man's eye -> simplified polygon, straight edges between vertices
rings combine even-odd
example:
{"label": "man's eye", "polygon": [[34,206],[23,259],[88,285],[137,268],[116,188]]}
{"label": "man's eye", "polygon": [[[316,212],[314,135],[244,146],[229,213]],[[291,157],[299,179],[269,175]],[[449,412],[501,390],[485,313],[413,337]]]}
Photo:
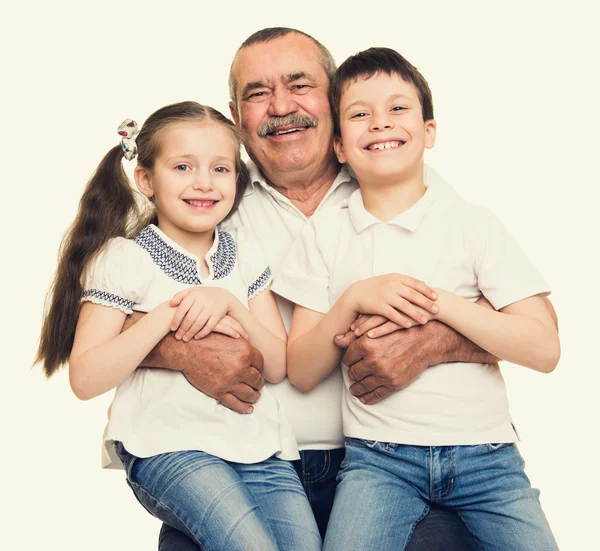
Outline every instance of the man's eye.
{"label": "man's eye", "polygon": [[221,166],[219,166],[214,169],[214,171],[220,173],[225,173],[229,172],[229,169],[227,167]]}
{"label": "man's eye", "polygon": [[248,100],[255,99],[259,99],[263,98],[266,94],[266,92],[265,91],[261,91],[259,92],[255,92],[248,95],[246,99]]}
{"label": "man's eye", "polygon": [[187,171],[189,170],[189,166],[184,164],[178,164],[180,165],[176,165],[175,168],[178,171]]}
{"label": "man's eye", "polygon": [[294,90],[301,91],[309,88],[309,85],[303,84],[297,84],[292,87]]}

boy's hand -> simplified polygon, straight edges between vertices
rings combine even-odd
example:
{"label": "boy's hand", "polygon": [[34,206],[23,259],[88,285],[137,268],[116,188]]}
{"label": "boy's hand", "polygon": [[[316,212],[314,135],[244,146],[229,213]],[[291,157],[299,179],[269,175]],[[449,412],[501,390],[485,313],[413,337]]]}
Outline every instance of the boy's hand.
{"label": "boy's hand", "polygon": [[177,331],[174,338],[188,342],[195,336],[199,339],[208,335],[220,322],[223,329],[223,320],[230,310],[232,306],[233,295],[224,289],[213,287],[196,286],[182,291],[174,295],[169,306],[177,308],[173,317],[170,327],[170,331]]}
{"label": "boy's hand", "polygon": [[377,314],[404,328],[409,328],[416,324],[423,324],[434,318],[439,309],[435,302],[437,294],[423,282],[402,274],[388,274],[359,281],[351,285],[346,292],[352,306],[358,314]]}
{"label": "boy's hand", "polygon": [[354,333],[357,338],[365,334],[370,338],[376,338],[384,336],[398,330],[408,329],[407,327],[401,326],[393,322],[382,316],[376,315],[360,315],[357,319],[351,326],[350,328]]}

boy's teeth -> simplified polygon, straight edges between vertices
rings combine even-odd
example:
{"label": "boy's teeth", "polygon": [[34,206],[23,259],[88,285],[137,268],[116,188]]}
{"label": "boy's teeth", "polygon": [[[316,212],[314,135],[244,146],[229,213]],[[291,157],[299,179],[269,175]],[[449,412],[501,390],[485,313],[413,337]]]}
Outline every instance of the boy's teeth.
{"label": "boy's teeth", "polygon": [[200,201],[194,200],[188,200],[187,202],[192,205],[197,206],[209,206],[213,204],[215,202],[211,200]]}
{"label": "boy's teeth", "polygon": [[373,150],[386,149],[395,148],[400,146],[401,142],[397,141],[391,141],[389,142],[385,142],[373,144],[367,149]]}

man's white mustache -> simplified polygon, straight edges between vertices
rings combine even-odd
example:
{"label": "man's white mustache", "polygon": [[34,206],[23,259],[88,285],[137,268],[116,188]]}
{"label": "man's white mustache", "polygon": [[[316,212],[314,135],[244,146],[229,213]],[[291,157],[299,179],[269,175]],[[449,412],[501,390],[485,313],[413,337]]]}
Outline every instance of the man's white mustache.
{"label": "man's white mustache", "polygon": [[258,128],[258,134],[260,137],[264,137],[282,127],[289,126],[310,127],[314,128],[318,126],[318,122],[314,119],[308,116],[299,114],[292,114],[282,117],[272,117]]}

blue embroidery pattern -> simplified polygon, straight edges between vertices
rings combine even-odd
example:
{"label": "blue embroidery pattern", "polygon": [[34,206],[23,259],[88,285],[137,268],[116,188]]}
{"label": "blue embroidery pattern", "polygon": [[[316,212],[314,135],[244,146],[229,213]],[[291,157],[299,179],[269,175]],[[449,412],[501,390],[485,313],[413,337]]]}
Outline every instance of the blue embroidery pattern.
{"label": "blue embroidery pattern", "polygon": [[[133,239],[136,243],[149,253],[155,264],[172,279],[188,285],[201,285],[198,273],[196,261],[166,243],[151,227],[147,226]],[[234,241],[230,234],[219,229],[219,243],[216,251],[210,258],[213,265],[214,279],[220,279],[228,275],[232,270],[236,260],[236,250]]]}
{"label": "blue embroidery pattern", "polygon": [[226,277],[232,270],[236,261],[236,247],[232,236],[227,232],[219,230],[219,243],[216,252],[211,255],[210,259],[213,265],[214,279],[220,279]]}
{"label": "blue embroidery pattern", "polygon": [[134,302],[116,295],[96,289],[88,289],[83,292],[82,300],[89,300],[93,302],[98,301],[104,305],[116,307],[127,313],[131,313]]}
{"label": "blue embroidery pattern", "polygon": [[270,282],[272,276],[271,272],[270,267],[267,267],[264,272],[260,275],[256,281],[249,286],[248,291],[248,300],[254,298],[258,293],[264,289],[266,285]]}

